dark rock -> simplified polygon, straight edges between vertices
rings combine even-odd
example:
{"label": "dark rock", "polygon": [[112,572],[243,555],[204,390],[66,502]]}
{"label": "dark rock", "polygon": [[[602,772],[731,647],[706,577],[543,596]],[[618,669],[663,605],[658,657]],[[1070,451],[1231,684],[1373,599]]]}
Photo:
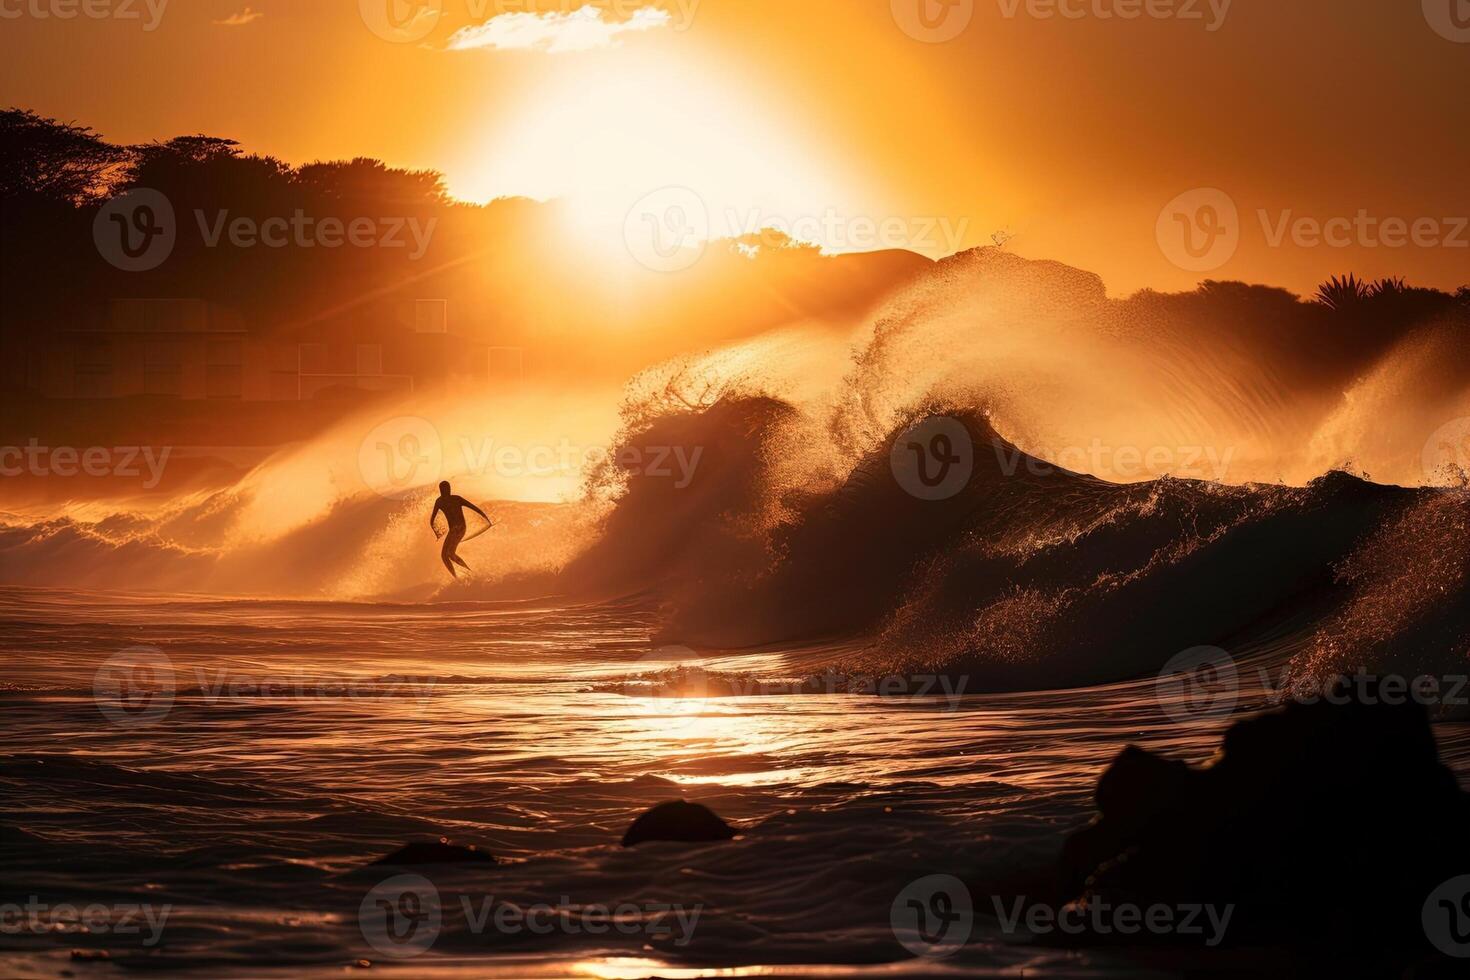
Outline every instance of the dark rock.
{"label": "dark rock", "polygon": [[473,846],[468,847],[451,844],[446,840],[430,842],[411,842],[384,857],[372,862],[370,866],[389,865],[418,865],[464,863],[496,863],[494,856]]}
{"label": "dark rock", "polygon": [[[1210,768],[1192,768],[1131,746],[1123,751],[1100,780],[1097,792],[1099,816],[1065,843],[1060,865],[1067,894],[1089,903],[1234,905],[1225,943],[1295,945],[1337,943],[1344,949],[1364,946],[1425,949],[1421,912],[1430,893],[1445,880],[1470,872],[1470,808],[1453,775],[1441,764],[1426,710],[1408,699],[1338,686],[1330,698],[1298,704],[1234,724],[1225,735],[1223,755]],[[1151,937],[1144,931],[1128,941],[1189,941],[1188,937]]]}
{"label": "dark rock", "polygon": [[738,832],[705,806],[681,800],[676,800],[657,805],[639,816],[632,824],[622,839],[622,846],[627,847],[650,841],[707,842],[731,839]]}

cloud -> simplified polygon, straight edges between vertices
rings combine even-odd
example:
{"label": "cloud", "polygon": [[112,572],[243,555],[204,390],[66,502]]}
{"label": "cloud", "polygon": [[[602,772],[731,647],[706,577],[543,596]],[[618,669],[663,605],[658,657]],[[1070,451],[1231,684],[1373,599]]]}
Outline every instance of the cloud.
{"label": "cloud", "polygon": [[453,50],[471,50],[485,48],[504,50],[536,50],[551,53],[575,52],[613,46],[620,34],[648,31],[668,26],[672,19],[668,12],[654,7],[639,8],[630,18],[621,21],[603,19],[603,12],[589,5],[570,12],[529,13],[521,12],[501,14],[478,26],[462,28],[449,38],[448,49]]}
{"label": "cloud", "polygon": [[246,25],[263,17],[263,13],[255,11],[248,5],[243,11],[237,12],[224,19],[212,21],[218,26],[237,27]]}

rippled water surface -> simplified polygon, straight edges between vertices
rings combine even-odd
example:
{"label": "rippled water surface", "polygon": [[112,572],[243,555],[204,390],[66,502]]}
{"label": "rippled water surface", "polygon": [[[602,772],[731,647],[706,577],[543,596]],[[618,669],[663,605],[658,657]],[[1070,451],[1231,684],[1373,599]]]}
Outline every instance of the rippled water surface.
{"label": "rippled water surface", "polygon": [[[156,932],[7,929],[0,939],[5,974],[54,976],[166,970],[177,976],[340,974],[354,967],[407,975],[640,977],[749,974],[1009,972],[1131,975],[1171,971],[1171,964],[1045,948],[1002,937],[991,918],[977,917],[974,942],[946,960],[917,959],[895,940],[889,909],[904,886],[929,873],[954,873],[970,884],[983,914],[985,884],[1047,867],[1063,834],[1088,820],[1096,775],[1131,740],[1199,761],[1212,752],[1225,718],[1180,723],[1163,710],[1153,679],[1076,691],[1019,695],[654,697],[632,677],[689,664],[776,681],[809,674],[847,651],[820,647],[714,657],[652,643],[653,614],[636,604],[571,606],[548,602],[411,606],[226,601],[0,590],[4,637],[4,901],[147,908],[166,917]],[[359,915],[377,885],[400,870],[366,866],[406,842],[444,837],[494,853],[502,863],[424,868],[444,905],[442,925],[431,947],[411,960],[382,953]],[[742,831],[733,843],[619,847],[626,826],[649,805],[677,797],[705,803]],[[462,913],[485,906],[636,907],[639,913],[608,932],[475,929]],[[1259,638],[1249,663],[1279,663],[1294,643],[1290,635]],[[1440,729],[1447,756],[1463,771],[1467,745],[1460,728]],[[669,928],[667,906],[698,915],[687,928]]]}

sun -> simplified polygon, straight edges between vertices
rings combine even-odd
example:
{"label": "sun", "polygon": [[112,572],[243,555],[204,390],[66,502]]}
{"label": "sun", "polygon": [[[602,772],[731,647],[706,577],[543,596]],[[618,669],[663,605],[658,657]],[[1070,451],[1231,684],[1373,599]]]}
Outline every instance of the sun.
{"label": "sun", "polygon": [[483,139],[483,168],[463,183],[469,197],[512,195],[563,201],[566,230],[581,241],[601,247],[619,247],[630,211],[651,195],[672,191],[702,212],[693,218],[713,237],[736,236],[774,223],[787,226],[857,199],[848,166],[834,153],[826,153],[775,105],[762,102],[757,91],[712,61],[694,62],[672,54],[657,56],[629,49],[610,52],[598,59],[559,67],[547,85]]}

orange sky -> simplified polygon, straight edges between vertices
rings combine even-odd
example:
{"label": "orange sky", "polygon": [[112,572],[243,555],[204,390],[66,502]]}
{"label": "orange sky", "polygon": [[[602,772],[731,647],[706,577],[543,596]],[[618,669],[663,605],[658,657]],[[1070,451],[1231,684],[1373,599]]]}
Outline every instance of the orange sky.
{"label": "orange sky", "polygon": [[[772,223],[840,250],[902,244],[933,255],[985,243],[1003,229],[1018,253],[1061,260],[1102,274],[1112,293],[1189,287],[1202,278],[1231,278],[1308,290],[1332,273],[1395,274],[1442,288],[1470,282],[1470,106],[1470,35],[1449,18],[1451,0],[1395,3],[1334,0],[898,0],[608,0],[613,9],[572,14],[574,0],[440,0],[404,26],[422,39],[389,41],[388,5],[410,15],[408,0],[87,0],[107,17],[61,16],[83,0],[0,0],[0,101],[89,125],[120,143],[205,131],[294,162],[362,155],[445,172],[456,195],[479,200],[508,194],[573,197],[590,236],[613,236],[633,202],[670,184],[691,188],[706,205],[713,233]],[[1294,219],[1338,220],[1324,243]],[[1187,228],[1195,235],[1195,255],[1182,247]]]}

